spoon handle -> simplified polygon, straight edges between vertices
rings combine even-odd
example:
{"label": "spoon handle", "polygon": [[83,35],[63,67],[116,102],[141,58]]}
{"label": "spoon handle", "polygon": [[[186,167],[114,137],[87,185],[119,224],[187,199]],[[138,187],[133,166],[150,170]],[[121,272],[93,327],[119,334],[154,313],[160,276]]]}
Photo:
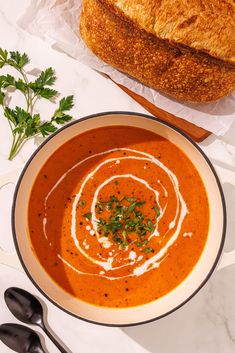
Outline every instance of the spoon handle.
{"label": "spoon handle", "polygon": [[70,353],[62,347],[62,346],[55,338],[43,323],[42,326],[41,326],[44,331],[49,338],[55,345],[61,353]]}

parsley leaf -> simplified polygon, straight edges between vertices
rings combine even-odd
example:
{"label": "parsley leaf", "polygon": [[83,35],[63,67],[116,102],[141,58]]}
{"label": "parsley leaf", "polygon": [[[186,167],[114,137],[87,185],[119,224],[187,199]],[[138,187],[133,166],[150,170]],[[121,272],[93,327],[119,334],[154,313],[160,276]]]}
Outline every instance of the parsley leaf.
{"label": "parsley leaf", "polygon": [[39,76],[35,81],[35,85],[39,87],[46,86],[52,86],[55,82],[56,80],[55,71],[50,67],[43,71],[41,72]]}
{"label": "parsley leaf", "polygon": [[18,79],[20,80],[15,81],[15,88],[22,92],[24,94],[26,93],[27,89],[27,85],[22,79]]}
{"label": "parsley leaf", "polygon": [[8,54],[8,52],[7,51],[2,49],[1,47],[0,49],[0,68],[2,68],[5,64],[7,60]]}
{"label": "parsley leaf", "polygon": [[73,96],[69,96],[67,97],[66,97],[60,100],[59,105],[59,109],[61,112],[70,111],[74,104],[73,103]]}
{"label": "parsley leaf", "polygon": [[57,130],[56,126],[53,125],[52,122],[47,122],[43,123],[40,127],[39,125],[39,130],[42,136],[45,137],[49,135]]}
{"label": "parsley leaf", "polygon": [[15,87],[15,80],[13,76],[8,74],[6,76],[4,75],[0,76],[1,87],[3,88],[12,87],[10,86]]}
{"label": "parsley leaf", "polygon": [[4,100],[5,96],[5,95],[1,90],[0,88],[0,105],[3,105]]}
{"label": "parsley leaf", "polygon": [[58,91],[54,90],[55,89],[45,88],[37,88],[33,90],[35,91],[33,92],[37,93],[37,95],[41,96],[41,97],[46,99],[50,99],[54,97],[58,94]]}
{"label": "parsley leaf", "polygon": [[10,54],[10,59],[8,59],[8,64],[18,69],[22,69],[25,65],[29,63],[29,58],[27,54],[25,53],[21,54],[17,51],[11,51]]}
{"label": "parsley leaf", "polygon": [[53,86],[56,80],[55,72],[51,67],[46,69],[46,70],[41,72],[37,79],[33,82],[29,83],[29,87],[31,88],[34,93],[46,99],[50,99],[56,96],[58,93],[57,91],[46,86]]}

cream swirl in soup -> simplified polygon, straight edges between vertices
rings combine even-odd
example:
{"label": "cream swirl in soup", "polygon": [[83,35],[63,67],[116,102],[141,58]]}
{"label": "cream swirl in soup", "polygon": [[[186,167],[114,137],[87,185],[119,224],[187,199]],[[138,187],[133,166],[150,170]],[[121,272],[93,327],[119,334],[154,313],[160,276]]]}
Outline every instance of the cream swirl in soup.
{"label": "cream swirl in soup", "polygon": [[60,286],[79,298],[95,304],[107,306],[131,306],[145,303],[158,298],[170,291],[188,275],[197,261],[204,247],[208,231],[209,211],[206,193],[201,179],[196,169],[183,152],[170,142],[148,131],[135,128],[109,127],[87,132],[69,141],[53,154],[39,173],[33,188],[29,204],[29,231],[34,249],[42,265]]}

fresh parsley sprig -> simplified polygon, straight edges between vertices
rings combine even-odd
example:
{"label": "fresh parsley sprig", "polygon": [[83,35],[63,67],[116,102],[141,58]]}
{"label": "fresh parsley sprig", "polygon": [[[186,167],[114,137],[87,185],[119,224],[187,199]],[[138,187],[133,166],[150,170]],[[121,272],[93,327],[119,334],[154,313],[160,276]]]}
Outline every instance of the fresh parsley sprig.
{"label": "fresh parsley sprig", "polygon": [[[54,84],[56,80],[55,72],[51,67],[41,72],[35,80],[30,82],[24,67],[29,63],[29,56],[25,53],[21,54],[17,51],[13,51],[9,52],[0,48],[0,69],[6,66],[11,66],[19,72],[21,78],[17,79],[9,74],[0,76],[0,106],[2,106],[4,115],[7,119],[10,127],[13,139],[11,149],[8,158],[11,161],[19,151],[26,140],[34,136],[39,135],[44,137],[56,131],[59,125],[62,125],[70,121],[73,118],[67,113],[73,106],[73,96],[64,97],[59,102],[59,106],[58,107],[49,121],[42,121],[40,114],[34,114],[33,112],[36,101],[41,98],[49,100],[55,99],[60,94],[56,90],[51,88]],[[24,95],[26,103],[26,107],[24,108],[17,106],[13,109],[8,106],[6,97],[12,89],[20,91]]]}

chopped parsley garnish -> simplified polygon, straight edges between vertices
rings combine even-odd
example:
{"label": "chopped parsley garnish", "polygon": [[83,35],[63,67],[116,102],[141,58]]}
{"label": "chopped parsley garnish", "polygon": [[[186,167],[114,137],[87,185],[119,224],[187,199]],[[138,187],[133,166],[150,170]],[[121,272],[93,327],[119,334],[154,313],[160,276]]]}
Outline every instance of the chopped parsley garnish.
{"label": "chopped parsley garnish", "polygon": [[[124,197],[119,199],[115,196],[110,196],[108,201],[99,200],[96,205],[97,214],[109,213],[107,217],[98,218],[98,230],[101,235],[106,237],[111,236],[113,241],[118,244],[118,248],[121,250],[130,244],[130,242],[134,243],[138,247],[143,247],[144,253],[152,252],[152,249],[145,246],[149,243],[148,237],[154,232],[155,226],[153,222],[142,213],[141,209],[145,202],[133,197]],[[134,241],[130,239],[130,233],[136,233],[138,237],[138,240]]]}
{"label": "chopped parsley garnish", "polygon": [[89,220],[91,220],[92,214],[90,211],[89,213],[83,214],[83,217]]}
{"label": "chopped parsley garnish", "polygon": [[80,200],[79,203],[79,205],[83,207],[85,205],[85,201],[84,200]]}
{"label": "chopped parsley garnish", "polygon": [[148,244],[149,240],[147,239],[146,239],[142,242],[137,242],[135,243],[137,247],[140,247],[144,245]]}
{"label": "chopped parsley garnish", "polygon": [[154,207],[154,210],[156,214],[156,218],[158,218],[160,215],[160,211],[158,207]]}
{"label": "chopped parsley garnish", "polygon": [[142,251],[144,252],[142,253],[148,254],[146,253],[150,253],[154,251],[151,247],[145,247]]}
{"label": "chopped parsley garnish", "polygon": [[147,223],[148,227],[147,230],[150,231],[151,235],[154,231],[154,226],[153,222],[149,219],[148,218]]}
{"label": "chopped parsley garnish", "polygon": [[131,202],[135,202],[138,200],[136,198],[132,198],[126,197],[126,199],[125,197],[126,201]]}

